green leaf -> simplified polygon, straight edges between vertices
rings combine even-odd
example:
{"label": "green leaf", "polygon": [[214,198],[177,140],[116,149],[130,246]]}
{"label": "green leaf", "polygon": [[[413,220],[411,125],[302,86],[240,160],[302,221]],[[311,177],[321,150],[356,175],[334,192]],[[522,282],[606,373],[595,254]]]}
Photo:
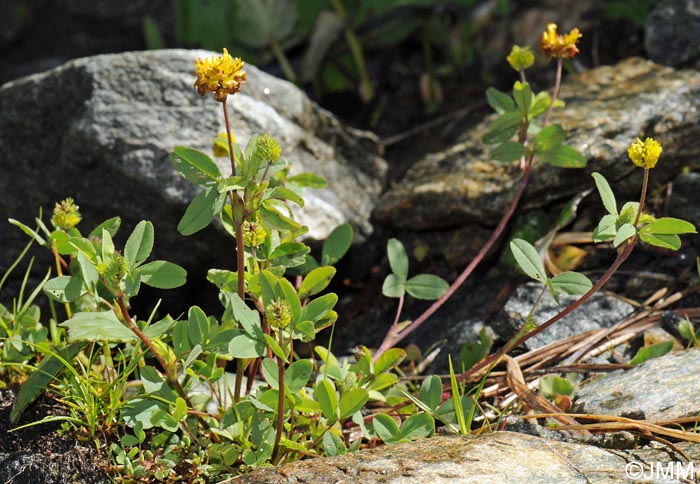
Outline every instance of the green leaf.
{"label": "green leaf", "polygon": [[575,384],[569,380],[556,375],[548,375],[541,377],[539,383],[541,392],[546,396],[552,398],[561,395],[572,396],[576,388]]}
{"label": "green leaf", "polygon": [[651,245],[672,250],[679,250],[681,246],[681,241],[678,235],[674,234],[660,234],[640,233],[640,239],[645,242]]}
{"label": "green leaf", "polygon": [[528,116],[531,120],[547,111],[551,103],[551,99],[550,95],[546,92],[540,92],[534,97],[532,102],[528,111]]}
{"label": "green leaf", "polygon": [[381,355],[374,364],[374,374],[377,375],[389,371],[397,366],[405,359],[407,355],[405,350],[398,348],[391,348]]}
{"label": "green leaf", "polygon": [[154,231],[153,224],[149,221],[141,221],[136,226],[126,242],[124,253],[124,258],[130,270],[142,264],[149,256],[152,250],[154,242]]}
{"label": "green leaf", "polygon": [[513,97],[518,108],[519,108],[521,116],[526,116],[529,110],[532,100],[532,90],[527,82],[516,81],[514,85],[513,93]]}
{"label": "green leaf", "polygon": [[378,437],[386,444],[394,443],[399,441],[401,437],[400,431],[397,422],[391,417],[385,414],[375,414],[372,422],[374,430]]}
{"label": "green leaf", "polygon": [[358,388],[342,394],[339,404],[339,416],[341,420],[349,417],[363,408],[369,398],[369,394],[366,389]]}
{"label": "green leaf", "polygon": [[191,235],[201,230],[209,225],[215,216],[219,214],[223,209],[226,197],[226,193],[220,193],[215,186],[204,189],[190,203],[178,224],[177,229],[181,234],[186,236]]}
{"label": "green leaf", "polygon": [[299,288],[298,294],[301,299],[318,293],[326,288],[332,279],[336,272],[335,268],[331,266],[323,266],[312,270],[310,273],[305,276]]}
{"label": "green leaf", "polygon": [[341,259],[347,252],[351,246],[353,238],[353,229],[351,225],[347,223],[339,225],[335,228],[324,242],[322,247],[321,264],[324,265],[333,265]]}
{"label": "green leaf", "polygon": [[560,145],[538,154],[538,155],[541,160],[552,165],[564,168],[582,168],[586,166],[587,161],[583,154],[572,147],[565,145]]}
{"label": "green leaf", "polygon": [[224,294],[228,302],[227,306],[230,307],[234,318],[242,327],[245,332],[250,335],[260,339],[262,332],[260,322],[260,314],[256,311],[248,307],[238,294],[226,291]]}
{"label": "green leaf", "polygon": [[10,218],[7,220],[10,224],[15,226],[19,228],[27,235],[34,240],[40,245],[42,246],[46,245],[46,240],[35,231],[26,225],[14,219]]}
{"label": "green leaf", "polygon": [[204,311],[199,306],[191,306],[188,312],[188,332],[189,340],[192,345],[205,345],[209,338],[210,327],[210,323]]}
{"label": "green leaf", "polygon": [[347,454],[347,448],[345,445],[344,441],[329,429],[323,436],[323,448],[325,456],[330,457]]}
{"label": "green leaf", "polygon": [[528,153],[527,147],[520,143],[515,141],[506,141],[490,151],[490,155],[492,159],[503,162],[511,162],[519,159]]}
{"label": "green leaf", "polygon": [[254,339],[250,336],[246,334],[241,334],[234,337],[230,342],[228,346],[228,354],[235,358],[254,358],[262,356],[265,354],[266,346],[264,339]]}
{"label": "green leaf", "polygon": [[296,361],[289,366],[285,372],[285,376],[284,377],[286,386],[291,393],[298,393],[306,386],[313,371],[313,364],[311,360],[306,359]]}
{"label": "green leaf", "polygon": [[326,316],[328,312],[332,310],[338,300],[338,296],[333,293],[329,293],[314,299],[302,308],[302,313],[300,318],[302,321],[307,320],[315,322]]}
{"label": "green leaf", "polygon": [[58,348],[55,353],[43,359],[36,369],[22,386],[18,392],[10,414],[10,423],[16,423],[23,412],[49,385],[58,375],[72,360],[84,346],[82,343],[75,343],[63,348]]}
{"label": "green leaf", "polygon": [[186,417],[187,413],[187,405],[184,399],[178,396],[175,401],[175,408],[173,413],[173,417],[175,421],[180,422]]}
{"label": "green leaf", "polygon": [[404,246],[398,239],[392,238],[387,241],[387,253],[390,266],[392,271],[401,281],[407,280],[409,261]]}
{"label": "green leaf", "polygon": [[291,218],[281,213],[271,202],[270,199],[263,201],[259,208],[261,217],[269,226],[282,230],[299,230],[302,226]]}
{"label": "green leaf", "polygon": [[470,430],[470,421],[468,425],[464,412],[464,408],[460,394],[459,387],[452,363],[451,356],[448,354],[448,361],[452,396],[451,400],[454,410],[460,433],[464,435],[468,434]]}
{"label": "green leaf", "polygon": [[46,282],[43,287],[44,292],[52,299],[61,303],[69,303],[74,301],[87,292],[87,291],[80,277],[74,276],[59,276]]}
{"label": "green leaf", "polygon": [[280,265],[286,267],[296,267],[305,263],[306,255],[310,252],[310,248],[304,244],[299,242],[283,242],[270,253],[269,258],[273,265]]}
{"label": "green leaf", "polygon": [[173,263],[161,260],[157,260],[146,264],[136,269],[137,274],[141,276],[141,282],[152,287],[162,289],[171,289],[185,285],[187,273],[185,269],[178,265]]}
{"label": "green leaf", "polygon": [[276,357],[280,359],[284,362],[288,362],[287,355],[285,351],[277,340],[272,336],[267,334],[263,334],[263,336],[265,343]]}
{"label": "green leaf", "polygon": [[310,173],[304,173],[292,176],[291,176],[286,179],[287,182],[290,182],[300,186],[318,189],[326,188],[327,184],[326,179],[316,174]]}
{"label": "green leaf", "polygon": [[262,372],[265,382],[267,382],[273,390],[279,390],[278,366],[275,359],[265,357],[262,361],[261,366]]}
{"label": "green leaf", "polygon": [[71,318],[58,325],[68,329],[68,342],[87,341],[128,342],[137,340],[136,335],[119,321],[113,311],[109,310],[101,312],[83,312],[77,313]]}
{"label": "green leaf", "polygon": [[314,393],[315,398],[319,403],[324,417],[331,422],[335,422],[338,418],[338,398],[334,386],[329,380],[324,378],[318,381]]}
{"label": "green leaf", "polygon": [[535,152],[539,155],[543,152],[550,150],[560,145],[566,139],[566,133],[560,124],[553,124],[544,128],[535,136],[534,141]]}
{"label": "green leaf", "polygon": [[280,186],[273,188],[270,198],[273,198],[285,201],[289,200],[295,203],[300,207],[304,207],[304,201],[303,197],[298,194],[291,189]]}
{"label": "green leaf", "polygon": [[619,227],[616,235],[613,241],[614,248],[620,245],[625,241],[632,237],[636,234],[636,229],[632,224],[626,223]]}
{"label": "green leaf", "polygon": [[400,439],[406,441],[410,441],[428,437],[433,434],[435,427],[435,423],[433,417],[427,413],[418,413],[407,418],[402,424],[400,430]]}
{"label": "green leaf", "polygon": [[446,293],[449,288],[449,284],[443,279],[437,276],[429,274],[422,274],[410,278],[405,284],[405,290],[413,297],[417,299],[428,300],[436,300]]}
{"label": "green leaf", "polygon": [[633,365],[638,365],[648,360],[662,356],[671,351],[674,342],[669,340],[640,348],[636,355],[629,363]]}
{"label": "green leaf", "polygon": [[551,278],[551,282],[557,291],[561,291],[571,295],[577,295],[584,294],[590,290],[592,286],[592,282],[585,275],[575,272],[566,271],[568,272],[563,272]]}
{"label": "green leaf", "polygon": [[539,254],[535,248],[528,242],[522,239],[515,239],[509,244],[514,257],[520,268],[530,277],[538,281],[543,283],[547,281],[547,276]]}
{"label": "green leaf", "polygon": [[502,114],[506,112],[511,111],[515,109],[515,104],[512,98],[507,94],[492,87],[489,87],[486,91],[486,96],[488,104],[499,114]]}
{"label": "green leaf", "polygon": [[442,401],[443,389],[442,382],[439,376],[435,375],[431,375],[426,378],[421,385],[420,392],[420,401],[429,407],[433,411],[435,411]]}
{"label": "green leaf", "polygon": [[670,217],[662,217],[648,224],[641,229],[641,232],[645,233],[660,234],[666,235],[671,234],[680,234],[697,233],[696,227],[691,223],[684,220]]}
{"label": "green leaf", "polygon": [[396,274],[392,273],[387,276],[384,281],[382,288],[382,294],[387,297],[394,298],[399,298],[403,296],[406,290],[405,285],[405,281],[402,281]]}
{"label": "green leaf", "polygon": [[593,177],[597,188],[603,202],[603,204],[607,212],[611,215],[618,216],[618,212],[615,197],[611,188],[604,176],[597,172],[593,172],[591,176]]}
{"label": "green leaf", "polygon": [[113,217],[106,220],[93,229],[88,236],[88,238],[93,238],[100,237],[104,239],[102,233],[105,229],[113,239],[121,225],[121,217]]}
{"label": "green leaf", "polygon": [[171,162],[176,170],[185,178],[192,183],[203,186],[212,186],[222,175],[216,163],[206,154],[196,150],[182,146],[176,146],[170,156]]}
{"label": "green leaf", "polygon": [[601,242],[613,239],[617,233],[617,216],[612,214],[608,214],[603,217],[594,231],[592,237],[594,242]]}
{"label": "green leaf", "polygon": [[522,122],[522,116],[520,112],[516,111],[511,111],[503,114],[493,121],[487,133],[483,138],[483,142],[487,144],[494,144],[503,142],[509,140],[515,133]]}
{"label": "green leaf", "polygon": [[100,278],[99,272],[97,272],[97,268],[88,259],[83,252],[79,251],[77,257],[80,268],[80,274],[86,287],[94,288]]}

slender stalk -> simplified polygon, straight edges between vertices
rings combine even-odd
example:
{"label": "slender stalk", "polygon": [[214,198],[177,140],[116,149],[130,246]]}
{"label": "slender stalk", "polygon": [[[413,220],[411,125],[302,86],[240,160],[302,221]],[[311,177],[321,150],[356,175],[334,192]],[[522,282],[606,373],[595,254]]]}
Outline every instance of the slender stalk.
{"label": "slender stalk", "polygon": [[233,148],[233,139],[230,128],[229,117],[227,107],[227,102],[223,101],[222,103],[226,130],[229,149],[230,160],[232,172],[232,176],[236,176],[236,171],[235,158]]}
{"label": "slender stalk", "polygon": [[649,173],[649,169],[645,167],[644,172],[643,185],[638,210],[635,218],[634,225],[636,227],[638,223],[644,207],[648,182]]}
{"label": "slender stalk", "polygon": [[298,85],[298,79],[286,55],[283,50],[279,44],[275,39],[271,38],[270,41],[270,46],[272,50],[275,57],[279,63],[282,70],[286,78],[291,82]]}
{"label": "slender stalk", "polygon": [[[124,320],[129,328],[144,344],[156,359],[166,375],[166,379],[169,384],[173,386],[178,394],[186,403],[189,409],[194,407],[187,394],[179,381],[172,365],[168,364],[161,354],[157,350],[153,342],[148,336],[143,333],[130,316],[124,300],[124,294],[122,291],[118,296],[117,301],[119,308]],[[195,416],[202,426],[207,429],[210,427],[201,415],[195,414]]]}
{"label": "slender stalk", "polygon": [[555,84],[552,93],[551,102],[548,109],[543,122],[543,127],[547,125],[550,119],[552,111],[553,111],[554,103],[558,96],[561,84],[562,76],[562,71],[563,61],[561,57],[557,57],[557,64],[555,80]]}
{"label": "slender stalk", "polygon": [[638,236],[634,236],[630,241],[622,252],[619,252],[614,262],[598,281],[583,295],[576,301],[562,311],[531,331],[516,338],[515,340],[508,343],[498,351],[490,355],[476,364],[470,369],[457,377],[459,381],[467,379],[488,365],[490,365],[498,360],[511,349],[516,347],[545,330],[572,312],[589,299],[592,295],[601,290],[626,259],[630,256],[638,240]]}
{"label": "slender stalk", "polygon": [[498,225],[494,230],[489,238],[475,257],[451,285],[443,296],[438,299],[422,314],[414,321],[400,332],[396,332],[396,324],[394,324],[385,337],[382,343],[374,356],[375,362],[382,354],[402,340],[409,334],[422,324],[440,308],[457,290],[470,275],[495,244],[502,234],[514,212],[525,190],[531,172],[532,164],[532,159],[526,165],[523,175],[517,187],[516,192],[509,206]]}
{"label": "slender stalk", "polygon": [[[63,276],[62,265],[66,264],[62,257],[58,253],[56,246],[56,242],[53,242],[52,245],[51,250],[54,257],[56,267],[57,275],[59,276]],[[66,313],[68,319],[72,318],[72,311],[69,303],[65,302],[64,306]]]}
{"label": "slender stalk", "polygon": [[[285,363],[281,358],[277,358],[278,368],[278,399],[277,410],[276,433],[271,460],[274,464],[276,461],[279,451],[279,445],[284,428],[285,387],[284,377],[285,371]],[[282,348],[284,344],[284,340],[283,331],[280,327],[279,332],[279,343]]]}

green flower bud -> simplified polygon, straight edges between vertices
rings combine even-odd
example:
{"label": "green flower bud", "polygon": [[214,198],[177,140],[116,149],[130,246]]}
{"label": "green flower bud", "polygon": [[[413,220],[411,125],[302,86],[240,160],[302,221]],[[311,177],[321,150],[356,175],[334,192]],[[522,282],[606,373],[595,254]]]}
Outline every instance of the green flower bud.
{"label": "green flower bud", "polygon": [[508,62],[514,70],[519,71],[531,67],[534,63],[534,54],[529,47],[522,47],[514,45],[510,53],[507,57]]}
{"label": "green flower bud", "polygon": [[128,265],[123,257],[119,253],[115,252],[113,255],[111,260],[104,271],[102,272],[103,265],[98,266],[98,270],[103,279],[105,285],[111,292],[116,293],[120,291],[120,284],[128,272]]}
{"label": "green flower bud", "polygon": [[281,156],[281,148],[277,141],[268,133],[266,133],[259,137],[258,136],[256,147],[258,155],[264,160],[270,162],[276,161]]}
{"label": "green flower bud", "polygon": [[244,245],[248,247],[256,247],[264,243],[267,233],[262,222],[258,220],[254,221],[249,221],[247,220],[242,223],[243,239]]}
{"label": "green flower bud", "polygon": [[75,204],[73,199],[69,197],[59,203],[56,203],[51,220],[52,224],[57,228],[67,231],[75,227],[81,220],[81,216],[79,212],[79,207]]}
{"label": "green flower bud", "polygon": [[265,310],[268,322],[271,327],[284,329],[283,328],[287,327],[292,320],[292,316],[289,304],[284,300],[277,299],[268,304]]}

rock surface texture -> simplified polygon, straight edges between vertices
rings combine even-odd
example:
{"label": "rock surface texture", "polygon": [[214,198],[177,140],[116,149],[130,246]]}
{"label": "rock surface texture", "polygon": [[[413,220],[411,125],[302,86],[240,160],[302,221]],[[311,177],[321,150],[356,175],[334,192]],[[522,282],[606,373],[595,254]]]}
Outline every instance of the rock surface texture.
{"label": "rock surface texture", "polygon": [[696,67],[700,64],[700,42],[697,33],[700,28],[700,0],[662,0],[652,11],[647,18],[645,26],[645,49],[653,61],[670,66],[692,65]]}
{"label": "rock surface texture", "polygon": [[[187,264],[195,253],[210,253],[223,236],[213,231],[198,251],[174,230],[187,204],[197,191],[173,170],[167,156],[175,145],[183,145],[211,152],[212,138],[224,130],[221,106],[210,97],[200,98],[193,86],[193,63],[196,58],[213,54],[205,51],[166,50],[99,56],[74,60],[54,70],[10,82],[0,87],[0,189],[0,214],[3,220],[12,217],[31,224],[41,205],[48,214],[56,201],[72,195],[86,216],[86,227],[119,213],[128,226],[144,218],[152,219],[156,228],[156,250],[169,246],[172,259]],[[378,155],[378,144],[375,136],[344,127],[334,116],[316,105],[293,85],[247,65],[248,83],[238,95],[229,98],[231,126],[239,144],[244,145],[252,134],[268,131],[279,140],[285,158],[292,163],[292,173],[310,171],[327,177],[328,189],[308,191],[306,207],[298,214],[301,222],[310,226],[309,237],[322,239],[338,224],[351,221],[361,238],[372,232],[369,217],[382,185],[386,163]],[[22,237],[18,230],[4,227],[0,232],[3,254],[15,254]],[[223,173],[229,173],[227,159],[218,159]],[[0,267],[8,265],[6,260],[0,260]]]}
{"label": "rock surface texture", "polygon": [[[649,462],[667,462],[673,459],[664,451],[631,451],[611,450],[575,443],[564,442],[510,432],[497,432],[474,437],[442,436],[330,458],[322,458],[294,463],[277,468],[261,469],[228,482],[258,484],[309,483],[327,484],[374,483],[399,484],[428,483],[519,484],[581,484],[585,483],[608,484],[633,482],[625,473],[628,462],[639,463],[649,471]],[[700,455],[700,447],[683,444],[679,445],[694,458]],[[676,479],[662,482],[681,482]]]}

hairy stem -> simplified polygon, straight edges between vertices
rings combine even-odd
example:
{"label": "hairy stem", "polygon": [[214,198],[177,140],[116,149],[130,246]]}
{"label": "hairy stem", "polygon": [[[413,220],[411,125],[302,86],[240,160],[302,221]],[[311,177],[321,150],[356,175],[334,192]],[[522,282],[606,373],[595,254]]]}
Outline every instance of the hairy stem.
{"label": "hairy stem", "polygon": [[543,127],[547,125],[550,119],[552,111],[554,106],[554,102],[558,97],[561,84],[562,76],[562,71],[563,61],[561,57],[557,57],[557,65],[556,72],[555,83],[552,94],[551,101],[543,122]]}
{"label": "hairy stem", "polygon": [[231,164],[232,176],[236,176],[236,171],[235,158],[233,148],[233,139],[230,128],[229,117],[227,107],[227,101],[222,102],[227,137],[229,148],[230,162]]}

